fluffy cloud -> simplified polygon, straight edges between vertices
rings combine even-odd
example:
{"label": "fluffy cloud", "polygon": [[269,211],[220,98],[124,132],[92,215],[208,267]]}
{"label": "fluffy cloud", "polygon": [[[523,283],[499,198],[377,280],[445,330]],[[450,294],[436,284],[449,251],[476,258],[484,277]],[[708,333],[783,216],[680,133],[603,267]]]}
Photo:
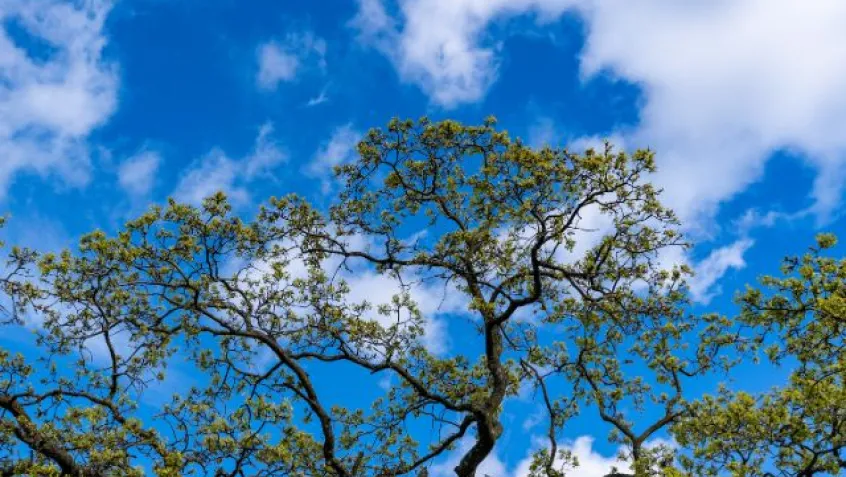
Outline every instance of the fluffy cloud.
{"label": "fluffy cloud", "polygon": [[105,18],[111,7],[111,2],[104,0],[91,0],[83,2],[69,2],[58,0],[5,0],[0,7],[0,158],[0,196],[6,193],[16,174],[25,171],[44,176],[56,175],[69,185],[83,185],[89,180],[90,170],[89,151],[86,141],[89,134],[108,119],[116,109],[118,81],[115,66],[102,57],[106,41],[103,30]]}
{"label": "fluffy cloud", "polygon": [[551,18],[560,14],[572,4],[571,0],[399,0],[397,18],[390,16],[381,0],[359,0],[359,12],[350,24],[359,32],[360,41],[376,48],[389,57],[404,80],[418,84],[439,106],[450,107],[480,99],[496,78],[499,64],[497,57],[498,43],[485,34],[486,27],[494,20],[530,12],[538,13],[539,18]]}
{"label": "fluffy cloud", "polygon": [[261,46],[259,50],[259,69],[257,80],[259,86],[265,89],[275,89],[279,82],[284,81],[289,81],[294,79],[299,65],[299,61],[298,57],[283,50],[280,46],[275,43],[268,43]]}
{"label": "fluffy cloud", "polygon": [[185,171],[173,194],[175,199],[196,205],[205,198],[219,191],[224,191],[236,205],[243,205],[249,202],[250,196],[247,187],[253,180],[271,175],[274,168],[287,161],[287,155],[278,143],[272,139],[273,125],[267,122],[260,128],[253,151],[250,155],[240,159],[231,159],[223,150],[215,149],[197,160]]}
{"label": "fluffy cloud", "polygon": [[[623,471],[629,469],[629,462],[625,460],[620,459],[618,455],[604,456],[593,449],[594,438],[590,436],[582,436],[571,442],[565,443],[561,447],[562,450],[569,451],[577,460],[579,464],[576,468],[566,472],[567,477],[605,477],[614,466],[619,470]],[[514,477],[528,477],[531,463],[531,456],[528,456],[518,464],[512,475]]]}
{"label": "fluffy cloud", "polygon": [[306,61],[314,60],[319,68],[325,68],[326,41],[309,32],[305,33],[289,34],[284,41],[273,40],[259,46],[257,51],[258,63],[258,71],[256,79],[259,88],[267,90],[275,90],[281,82],[289,82],[295,79]]}
{"label": "fluffy cloud", "polygon": [[353,128],[352,124],[346,124],[335,129],[328,141],[323,144],[318,150],[310,163],[305,167],[304,171],[308,176],[321,179],[323,193],[328,193],[331,187],[331,181],[334,167],[348,162],[353,159],[356,152],[356,146],[362,136],[360,132]]}
{"label": "fluffy cloud", "polygon": [[573,10],[585,20],[586,39],[580,63],[585,80],[605,72],[641,86],[644,96],[639,125],[623,134],[629,146],[648,146],[658,151],[660,171],[657,181],[665,188],[665,200],[688,222],[705,232],[719,205],[758,180],[771,153],[784,149],[797,151],[820,170],[811,195],[817,200],[813,210],[822,221],[838,209],[846,176],[846,139],[842,134],[846,121],[846,28],[846,3],[835,0],[817,1],[813,5],[785,0],[758,0],[698,2],[674,2],[670,0],[624,0],[574,2],[566,0],[399,0],[390,12],[380,0],[360,0],[359,15],[352,21],[364,42],[377,48],[389,57],[404,80],[419,85],[435,102],[448,107],[481,99],[496,76],[499,62],[496,39],[489,37],[491,23],[520,15],[534,15],[541,23]]}
{"label": "fluffy cloud", "polygon": [[156,151],[143,151],[125,160],[119,165],[118,172],[118,181],[120,185],[129,195],[137,197],[146,195],[150,193],[154,185],[157,171],[161,161],[161,157]]}
{"label": "fluffy cloud", "polygon": [[[461,440],[455,450],[451,451],[447,459],[432,466],[429,473],[431,477],[449,477],[455,475],[454,469],[459,463],[462,457],[471,447],[473,443],[472,440],[466,438]],[[498,456],[495,452],[492,452],[482,463],[477,470],[477,475],[491,477],[506,477],[510,475],[504,462]]]}
{"label": "fluffy cloud", "polygon": [[597,2],[583,13],[590,29],[581,63],[585,77],[605,71],[642,86],[646,101],[641,112],[641,124],[630,134],[634,143],[654,147],[660,154],[660,182],[665,188],[668,200],[685,217],[711,216],[720,202],[741,191],[758,179],[770,154],[779,149],[793,149],[805,155],[821,170],[812,193],[816,199],[816,212],[823,216],[835,210],[840,200],[846,162],[846,141],[841,133],[846,123],[846,64],[843,53],[846,43],[846,4],[834,0],[820,1],[810,5],[782,0],[756,0],[683,3],[653,0]]}
{"label": "fluffy cloud", "polygon": [[[621,459],[619,451],[612,455],[604,455],[595,450],[593,446],[595,439],[591,436],[584,435],[573,440],[560,443],[559,449],[570,452],[576,459],[579,465],[573,469],[568,469],[566,473],[567,477],[605,477],[614,468],[623,471],[629,471],[631,462],[627,459]],[[507,466],[496,452],[492,452],[482,464],[478,471],[479,476],[502,477],[528,477],[532,458],[529,454],[513,468],[509,470]],[[430,476],[435,477],[445,477],[454,475],[453,469],[459,462],[461,457],[470,447],[473,443],[468,439],[463,439],[444,461],[430,467]],[[647,448],[658,446],[676,447],[675,443],[661,439],[653,439],[645,444]],[[534,448],[539,448],[547,444],[542,438],[533,438]]]}

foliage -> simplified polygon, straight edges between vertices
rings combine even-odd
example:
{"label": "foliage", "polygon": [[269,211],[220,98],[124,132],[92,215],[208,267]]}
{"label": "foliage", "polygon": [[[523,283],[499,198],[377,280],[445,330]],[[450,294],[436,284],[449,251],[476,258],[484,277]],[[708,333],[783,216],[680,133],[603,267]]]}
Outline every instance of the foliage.
{"label": "foliage", "polygon": [[701,475],[726,470],[737,476],[778,476],[811,477],[821,475],[840,475],[846,467],[846,320],[846,260],[827,257],[822,253],[837,243],[833,235],[819,235],[817,246],[801,258],[790,258],[785,261],[782,277],[766,276],[761,279],[764,289],[749,288],[738,300],[743,310],[737,320],[757,330],[756,340],[775,364],[793,363],[786,385],[760,395],[724,390],[716,397],[708,397],[692,406],[693,416],[675,428],[679,443],[693,448],[695,459],[688,459],[687,465]]}
{"label": "foliage", "polygon": [[[36,323],[38,351],[24,356],[0,351],[0,462],[4,475],[222,475],[361,476],[426,475],[433,461],[468,441],[454,473],[472,477],[503,434],[503,406],[524,389],[533,389],[546,410],[548,443],[535,454],[531,475],[557,477],[578,463],[557,442],[573,415],[594,411],[633,462],[635,476],[680,475],[674,448],[649,444],[672,426],[678,441],[694,450],[680,462],[699,470],[734,465],[734,450],[713,443],[730,426],[796,416],[796,438],[807,443],[834,429],[828,420],[843,393],[842,322],[844,265],[812,256],[794,267],[808,290],[788,281],[767,280],[785,296],[777,299],[750,289],[737,322],[718,315],[690,314],[685,267],[664,269],[665,257],[686,246],[676,219],[647,180],[655,168],[652,151],[617,152],[609,145],[579,154],[564,149],[532,148],[496,129],[493,119],[478,126],[424,120],[391,122],[385,130],[372,130],[358,146],[359,159],[336,169],[341,191],[326,212],[295,196],[271,199],[251,221],[243,220],[220,193],[196,207],[171,201],[126,224],[114,237],[97,231],[82,238],[77,250],[39,256],[28,250],[13,249],[1,285],[11,304],[2,310],[7,324]],[[749,345],[744,329],[758,330],[754,344],[776,334],[773,360],[797,356],[804,365],[787,389],[766,397],[724,394],[689,403],[687,384],[735,365],[734,357]],[[447,353],[431,349],[426,339],[433,320],[414,299],[419,287],[440,290],[458,305],[448,324],[462,330],[461,342]],[[388,390],[366,403],[335,403],[320,377],[332,372],[391,378]],[[148,393],[174,374],[175,366],[190,366],[196,384],[187,392],[151,409]],[[399,290],[388,303],[376,305],[355,297],[354,277],[371,273],[395,283]],[[774,445],[764,437],[750,438],[754,425],[734,439],[739,445]],[[808,456],[798,451],[775,463],[787,470]],[[798,317],[824,313],[826,322]],[[834,365],[841,374],[824,376]],[[835,274],[840,288],[830,289]]]}

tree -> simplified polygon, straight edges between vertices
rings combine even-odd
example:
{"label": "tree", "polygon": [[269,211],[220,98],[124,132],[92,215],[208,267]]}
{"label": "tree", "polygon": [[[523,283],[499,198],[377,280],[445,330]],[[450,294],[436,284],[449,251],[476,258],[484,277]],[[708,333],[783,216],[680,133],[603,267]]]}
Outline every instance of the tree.
{"label": "tree", "polygon": [[[657,193],[642,177],[655,169],[652,153],[640,150],[631,157],[607,147],[600,154],[589,149],[583,157],[564,150],[533,150],[492,130],[492,124],[470,129],[451,122],[431,125],[424,121],[416,129],[411,122],[392,123],[386,134],[374,130],[360,147],[361,160],[339,170],[345,182],[339,203],[330,212],[336,236],[324,235],[319,251],[348,258],[360,258],[396,273],[412,270],[452,283],[466,295],[477,318],[483,357],[477,366],[480,379],[473,384],[474,394],[458,401],[467,404],[477,433],[475,443],[456,469],[457,475],[469,475],[490,452],[502,430],[499,415],[504,400],[526,380],[544,386],[539,367],[549,366],[546,356],[555,356],[564,340],[542,344],[537,331],[565,324],[574,335],[590,333],[591,327],[607,328],[609,340],[614,343],[643,329],[636,318],[657,313],[679,298],[673,293],[656,293],[672,277],[657,267],[656,257],[663,249],[682,245],[673,214],[658,203]],[[571,256],[588,215],[607,217],[611,229],[580,257]],[[554,436],[568,415],[566,403],[553,403],[547,396],[552,456],[544,471],[551,473],[556,445]],[[430,241],[408,244],[401,235],[419,217],[426,217],[428,230],[438,230],[438,236]],[[375,237],[380,250],[366,253],[346,247],[335,236]],[[535,314],[534,323],[518,318],[520,313]],[[597,361],[599,355],[583,353],[584,360]],[[374,185],[373,177],[384,177],[384,185]],[[637,287],[647,287],[646,300]]]}
{"label": "tree", "polygon": [[846,468],[846,338],[846,261],[825,256],[822,252],[837,244],[833,235],[818,236],[817,245],[802,257],[787,258],[782,269],[784,277],[765,276],[761,281],[764,289],[750,288],[738,298],[742,311],[737,320],[756,332],[756,341],[772,362],[778,365],[786,361],[794,363],[786,384],[760,396],[724,389],[717,396],[705,398],[691,406],[692,416],[679,424],[674,430],[679,442],[693,450],[693,459],[687,459],[687,465],[701,475],[727,470],[738,476],[774,476],[811,477],[825,475],[840,475]]}
{"label": "tree", "polygon": [[[548,415],[548,444],[535,455],[532,475],[558,477],[575,462],[556,442],[570,416],[592,411],[610,425],[632,459],[636,476],[676,473],[672,449],[649,447],[647,442],[671,426],[693,423],[683,384],[732,365],[723,349],[741,342],[732,321],[716,315],[693,316],[687,310],[686,268],[663,269],[664,254],[685,245],[673,213],[659,203],[659,192],[647,182],[655,164],[651,151],[617,152],[609,145],[579,154],[564,149],[532,148],[496,129],[492,119],[479,126],[393,120],[385,130],[372,130],[358,146],[359,159],[336,170],[341,190],[330,207],[322,212],[295,195],[270,199],[251,221],[240,218],[221,193],[208,198],[199,208],[171,201],[126,224],[114,237],[97,231],[82,238],[77,250],[39,256],[15,248],[2,289],[12,298],[6,322],[38,321],[38,356],[0,353],[0,464],[5,474],[99,476],[156,474],[161,475],[423,476],[438,457],[461,450],[455,475],[473,476],[503,434],[503,406],[522,389],[534,388]],[[432,305],[417,300],[420,287],[441,292],[454,306],[447,325],[460,332],[461,344],[448,352],[431,349]],[[351,374],[364,381],[389,376],[385,393],[362,392],[364,402],[335,402],[327,372]],[[144,396],[177,366],[190,366],[195,382],[190,391],[150,410]],[[399,290],[385,303],[372,303],[355,288],[359,276],[375,276]]]}

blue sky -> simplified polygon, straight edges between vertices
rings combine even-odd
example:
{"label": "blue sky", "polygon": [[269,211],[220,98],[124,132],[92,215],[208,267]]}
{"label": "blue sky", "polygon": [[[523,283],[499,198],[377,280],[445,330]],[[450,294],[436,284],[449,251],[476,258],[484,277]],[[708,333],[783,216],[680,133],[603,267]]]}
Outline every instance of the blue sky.
{"label": "blue sky", "polygon": [[[654,148],[660,170],[654,179],[665,191],[665,202],[680,214],[697,245],[689,254],[674,258],[691,264],[698,273],[692,288],[701,307],[731,313],[731,293],[760,274],[775,272],[780,258],[803,251],[818,231],[845,232],[842,209],[846,167],[846,3],[840,1],[732,0],[677,2],[670,0],[347,0],[301,1],[163,0],[3,0],[0,13],[0,210],[12,216],[5,238],[47,250],[70,245],[78,235],[96,228],[113,231],[125,220],[170,195],[191,203],[218,189],[228,192],[244,215],[269,196],[297,192],[322,205],[337,188],[329,174],[332,165],[351,160],[354,143],[367,128],[382,126],[392,117],[453,118],[473,123],[495,114],[503,127],[531,143],[586,147],[607,137],[623,148]],[[534,431],[517,426],[491,465],[514,476]],[[587,453],[585,436],[595,436],[593,451],[609,457],[614,449],[589,421],[578,421],[565,437],[578,443],[585,458],[602,463],[600,454]],[[521,408],[512,419],[525,422],[530,412]]]}

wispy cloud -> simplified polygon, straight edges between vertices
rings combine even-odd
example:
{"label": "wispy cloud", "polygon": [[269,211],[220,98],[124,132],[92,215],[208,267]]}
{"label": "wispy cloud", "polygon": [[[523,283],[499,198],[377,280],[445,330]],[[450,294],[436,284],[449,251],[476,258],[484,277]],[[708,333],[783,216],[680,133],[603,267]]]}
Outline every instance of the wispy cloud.
{"label": "wispy cloud", "polygon": [[326,90],[324,88],[317,96],[310,98],[306,105],[309,107],[311,107],[323,104],[329,101],[329,98]]}
{"label": "wispy cloud", "polygon": [[691,294],[695,301],[706,304],[722,291],[716,283],[730,270],[739,270],[745,268],[746,264],[744,257],[745,252],[755,244],[752,240],[744,238],[736,241],[729,245],[715,249],[704,259],[695,265],[694,270],[695,274],[690,283]]}
{"label": "wispy cloud", "polygon": [[251,199],[248,186],[258,178],[272,176],[274,169],[288,159],[287,153],[272,137],[274,129],[272,123],[265,123],[260,129],[251,154],[240,159],[231,159],[222,149],[214,149],[194,162],[184,173],[172,195],[178,200],[197,205],[205,198],[219,191],[225,192],[236,205],[246,205]]}
{"label": "wispy cloud", "polygon": [[283,41],[272,40],[260,45],[257,50],[258,70],[256,78],[257,84],[262,90],[275,90],[280,83],[294,81],[302,70],[307,66],[313,65],[320,69],[325,69],[326,41],[310,32],[288,34]]}
{"label": "wispy cloud", "polygon": [[135,197],[140,197],[147,196],[151,191],[155,183],[156,175],[161,164],[161,157],[159,153],[155,151],[142,151],[126,159],[119,165],[118,172],[118,180],[119,184],[128,195]]}
{"label": "wispy cloud", "polygon": [[328,193],[331,188],[334,167],[348,162],[354,159],[357,145],[363,135],[354,128],[352,124],[348,123],[335,129],[328,140],[321,146],[304,169],[306,175],[320,179],[323,193]]}

